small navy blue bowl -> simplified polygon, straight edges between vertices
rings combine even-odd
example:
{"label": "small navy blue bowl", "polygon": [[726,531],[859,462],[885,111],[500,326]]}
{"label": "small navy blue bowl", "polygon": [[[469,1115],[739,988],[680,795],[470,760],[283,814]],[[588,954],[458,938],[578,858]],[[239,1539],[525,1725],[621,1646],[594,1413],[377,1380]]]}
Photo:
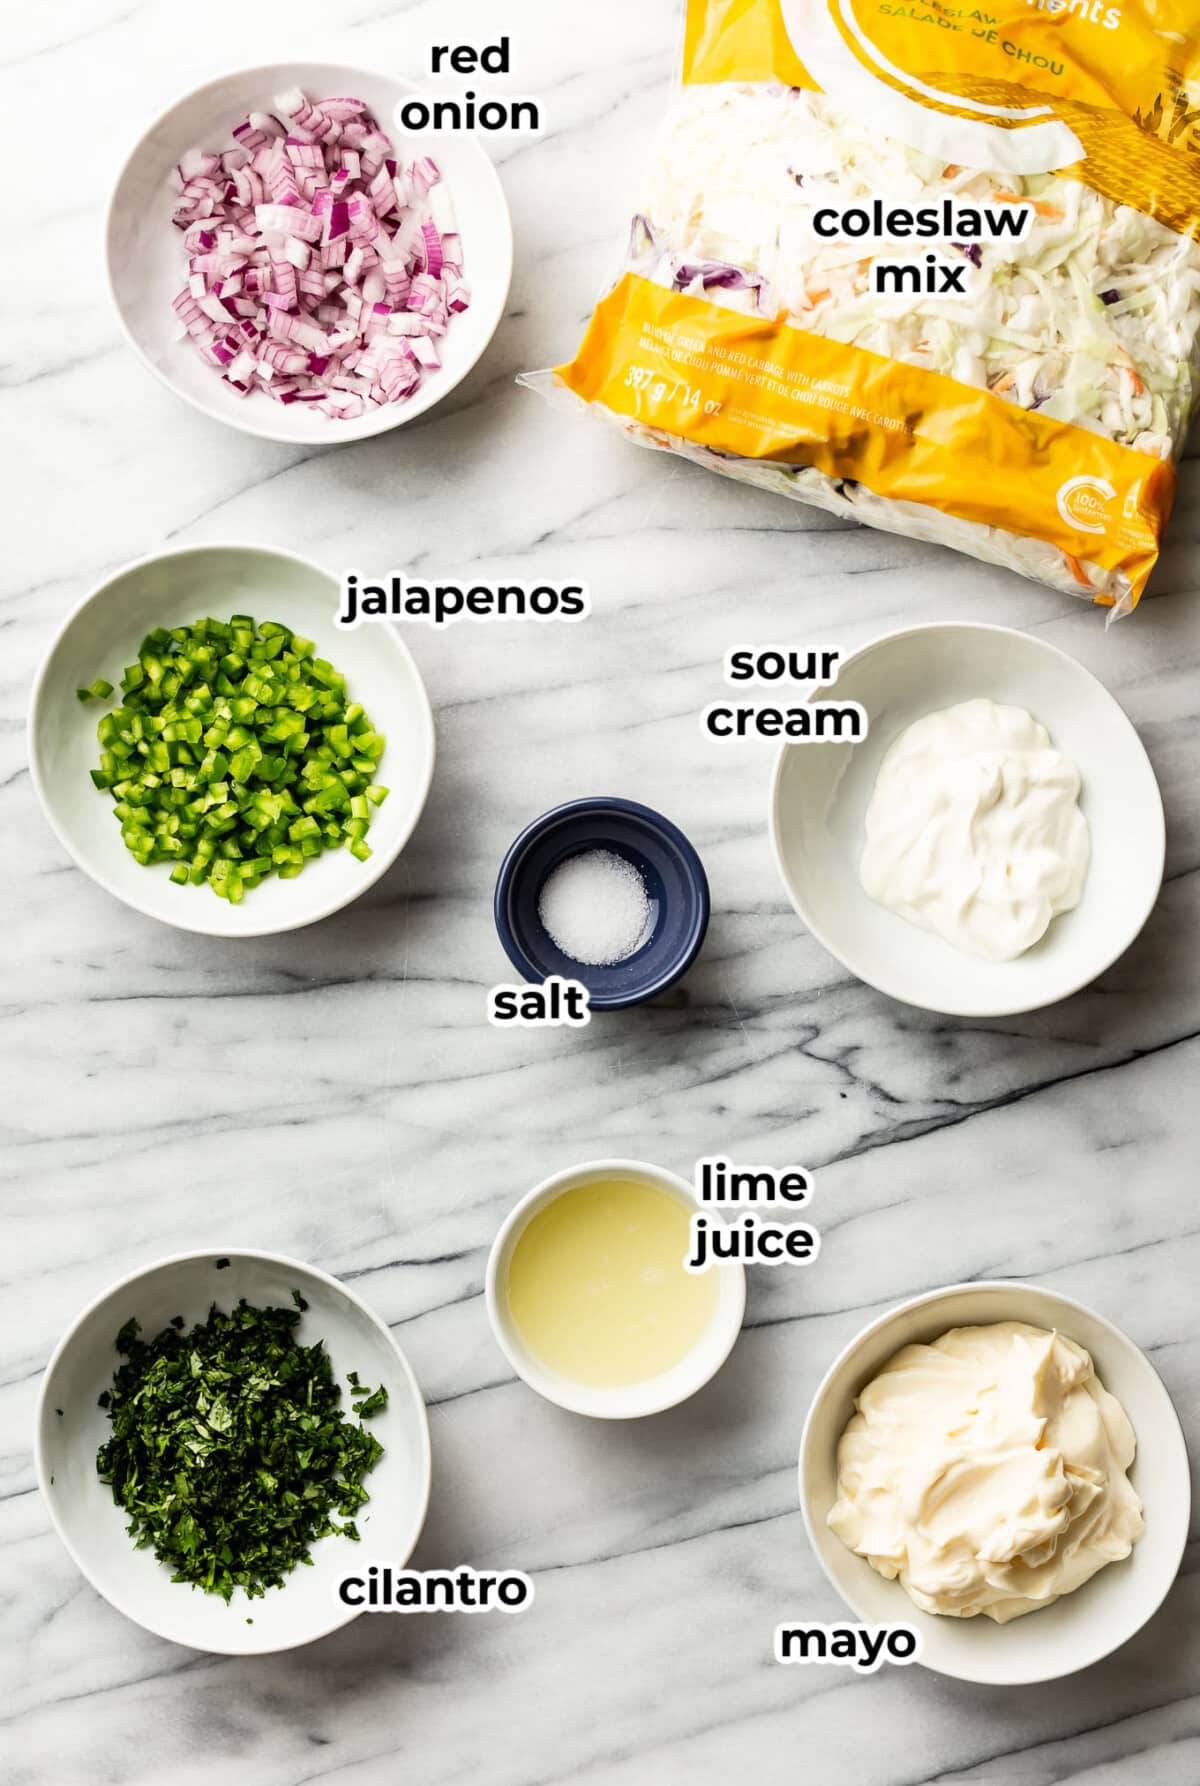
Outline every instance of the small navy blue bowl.
{"label": "small navy blue bowl", "polygon": [[[645,1002],[672,986],[690,967],[702,944],[709,920],[710,898],[706,875],[695,849],[677,827],[649,807],[618,797],[591,797],[570,802],[547,811],[524,830],[508,850],[498,875],[494,903],[496,926],[506,954],[526,981],[541,982],[553,974],[578,981],[588,989],[590,1009],[617,1009]],[[567,858],[592,849],[604,849],[625,857],[641,874],[651,906],[651,931],[643,945],[624,961],[608,966],[582,964],[563,954],[547,934],[537,914],[541,892],[548,875]]]}

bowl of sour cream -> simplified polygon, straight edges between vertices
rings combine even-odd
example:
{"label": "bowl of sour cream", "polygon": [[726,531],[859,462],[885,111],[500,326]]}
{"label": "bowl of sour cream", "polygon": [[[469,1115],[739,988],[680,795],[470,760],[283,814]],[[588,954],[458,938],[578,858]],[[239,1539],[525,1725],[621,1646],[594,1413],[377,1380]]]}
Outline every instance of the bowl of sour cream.
{"label": "bowl of sour cream", "polygon": [[786,744],[777,762],[769,818],[776,857],[791,902],[811,933],[858,978],[904,1003],[958,1016],[991,1017],[1033,1010],[1067,997],[1102,974],[1135,940],[1157,901],[1166,853],[1162,800],[1150,760],[1128,716],[1098,680],[1072,657],[1027,633],[986,624],[946,623],[914,627],[880,637],[844,661],[836,684],[837,699],[859,702],[869,722],[863,741]]}

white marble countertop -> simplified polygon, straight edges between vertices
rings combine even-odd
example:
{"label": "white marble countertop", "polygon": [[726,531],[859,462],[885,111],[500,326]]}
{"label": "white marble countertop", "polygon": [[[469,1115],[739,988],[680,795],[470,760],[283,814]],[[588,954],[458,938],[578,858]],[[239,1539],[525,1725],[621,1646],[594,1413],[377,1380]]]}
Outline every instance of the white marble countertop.
{"label": "white marble countertop", "polygon": [[[1,310],[10,515],[0,576],[3,1174],[5,1226],[1,1484],[7,1775],[13,1786],[322,1781],[637,1786],[752,1779],[762,1786],[917,1786],[924,1782],[1191,1786],[1200,1776],[1200,1552],[1194,1539],[1168,1605],[1135,1642],[1090,1673],[1045,1688],[987,1692],[908,1668],[865,1679],[771,1663],[776,1621],[840,1616],[807,1546],[796,1503],[795,1452],[809,1394],[833,1354],[871,1314],[921,1289],[972,1276],[1031,1276],[1115,1315],[1161,1370],[1195,1446],[1200,1437],[1199,1236],[1195,1199],[1200,1051],[1200,628],[1196,465],[1188,466],[1156,599],[1107,633],[1099,612],[947,553],[859,529],[631,448],[514,388],[513,373],[567,354],[616,259],[634,176],[672,69],[676,0],[616,0],[586,9],[512,0],[500,20],[482,0],[341,0],[186,11],[163,0],[66,0],[9,18],[0,77],[13,169],[2,198],[19,266]],[[163,928],[117,904],[70,865],[40,816],[26,766],[23,716],[30,679],[62,614],[110,568],[168,542],[227,538],[293,546],[330,565],[587,580],[596,608],[586,625],[410,631],[437,713],[440,767],[422,826],[395,869],[360,904],[309,931],[232,946]],[[350,1279],[401,1338],[430,1403],[436,1485],[419,1562],[524,1567],[537,1577],[536,1610],[521,1618],[365,1619],[308,1651],[236,1662],[175,1649],[126,1622],[87,1586],[50,1528],[29,1457],[33,1406],[45,1358],[75,1312],[113,1278],[175,1249],[242,1244],[298,1254]],[[489,356],[427,423],[335,451],[292,450],[228,433],[174,401],[129,355],[103,297],[99,223],[109,178],[139,125],[179,91],[233,63],[309,54],[419,71],[430,38],[485,40],[503,26],[514,39],[514,87],[543,99],[545,135],[497,150],[519,241],[512,304]],[[1077,654],[1129,708],[1161,777],[1169,828],[1167,883],[1143,939],[1096,987],[1056,1009],[995,1023],[950,1021],[896,1006],[856,983],[800,928],[776,879],[763,823],[771,747],[704,749],[695,716],[719,690],[721,653],[734,641],[862,640],[897,623],[957,616],[1021,624]],[[600,1153],[641,1156],[681,1170],[711,1151],[816,1169],[823,1256],[814,1271],[754,1273],[743,1340],[713,1389],[674,1414],[624,1429],[561,1415],[514,1380],[488,1334],[480,1283],[494,1228],[518,1194],[553,1169]],[[508,974],[489,911],[498,858],[522,823],[560,798],[614,790],[662,807],[693,836],[711,875],[714,920],[698,968],[662,1007],[600,1018],[585,1032],[499,1034],[484,1022],[485,989]]]}

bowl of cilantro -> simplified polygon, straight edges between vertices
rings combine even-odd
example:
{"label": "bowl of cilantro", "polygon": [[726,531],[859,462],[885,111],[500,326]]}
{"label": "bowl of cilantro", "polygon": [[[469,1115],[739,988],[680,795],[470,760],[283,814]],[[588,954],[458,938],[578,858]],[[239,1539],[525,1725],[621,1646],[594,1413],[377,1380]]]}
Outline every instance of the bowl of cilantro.
{"label": "bowl of cilantro", "polygon": [[123,1279],[92,1302],[72,1324],[47,1366],[36,1418],[35,1453],[40,1488],[59,1536],[90,1584],[123,1614],[163,1638],[206,1652],[247,1655],[293,1648],[331,1633],[358,1615],[360,1594],[341,1585],[363,1575],[373,1560],[400,1569],[410,1556],[424,1523],[430,1487],[430,1442],[423,1398],[403,1353],[379,1318],[342,1283],[313,1267],[280,1255],[247,1250],[174,1256]]}

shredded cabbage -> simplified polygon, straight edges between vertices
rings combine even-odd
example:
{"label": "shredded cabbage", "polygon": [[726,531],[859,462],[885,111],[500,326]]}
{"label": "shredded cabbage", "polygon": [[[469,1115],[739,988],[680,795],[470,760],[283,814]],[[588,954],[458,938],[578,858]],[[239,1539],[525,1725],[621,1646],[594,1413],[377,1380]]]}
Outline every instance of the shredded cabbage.
{"label": "shredded cabbage", "polygon": [[[1200,244],[1127,206],[1116,204],[1077,180],[1047,174],[1021,178],[945,163],[842,116],[822,94],[779,86],[703,84],[678,89],[657,147],[646,197],[631,231],[626,268],[661,285],[931,370],[1155,457],[1170,460],[1181,447],[1196,387],[1200,333]],[[1108,596],[1120,608],[1130,605],[1128,579],[1042,541],[945,514],[931,506],[891,500],[810,467],[734,458],[670,434],[672,449],[724,472],[901,533],[946,543],[1077,594]],[[943,255],[964,254],[976,269],[967,298],[877,295],[871,289],[872,261],[912,258],[915,241],[823,242],[810,227],[816,208],[882,197],[903,204],[1033,201],[1034,215],[1023,237],[937,246]],[[662,444],[662,433],[633,422],[628,431],[648,444]]]}

